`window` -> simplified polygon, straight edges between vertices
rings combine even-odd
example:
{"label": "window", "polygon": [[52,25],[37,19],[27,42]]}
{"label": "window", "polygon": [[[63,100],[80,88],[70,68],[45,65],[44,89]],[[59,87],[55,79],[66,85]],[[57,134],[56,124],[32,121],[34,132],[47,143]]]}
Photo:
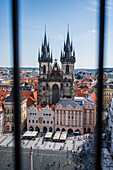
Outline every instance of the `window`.
{"label": "window", "polygon": [[79,122],[79,126],[81,126],[81,122]]}
{"label": "window", "polygon": [[48,83],[46,83],[46,89],[48,89]]}
{"label": "window", "polygon": [[90,108],[90,106],[87,107]]}
{"label": "window", "polygon": [[45,87],[43,87],[43,90],[45,90]]}
{"label": "window", "polygon": [[70,126],[70,122],[68,122],[68,126]]}
{"label": "window", "polygon": [[58,126],[58,122],[57,120],[57,124]]}
{"label": "window", "polygon": [[68,116],[68,119],[70,119],[70,116]]}
{"label": "window", "polygon": [[65,122],[64,120],[64,124],[65,126]]}
{"label": "window", "polygon": [[73,122],[71,122],[72,127],[73,126]]}
{"label": "window", "polygon": [[57,118],[59,118],[59,115],[57,115]]}
{"label": "window", "polygon": [[75,126],[77,126],[77,122],[75,122]]}
{"label": "window", "polygon": [[73,115],[72,118],[73,120]]}
{"label": "window", "polygon": [[61,83],[61,89],[63,89],[63,83]]}
{"label": "window", "polygon": [[65,120],[65,116],[64,114],[64,118]]}
{"label": "window", "polygon": [[92,114],[90,112],[90,117],[89,115],[90,119],[92,118]]}
{"label": "window", "polygon": [[81,116],[79,114],[79,120],[81,120]]}
{"label": "window", "polygon": [[91,119],[89,122],[90,126],[92,123]]}
{"label": "window", "polygon": [[46,66],[44,64],[43,69],[43,74],[46,74]]}
{"label": "window", "polygon": [[38,120],[36,120],[36,123],[38,123]]}
{"label": "window", "polygon": [[86,114],[85,113],[84,118],[86,118]]}
{"label": "window", "polygon": [[60,115],[61,120],[62,119],[62,115]]}
{"label": "window", "polygon": [[62,110],[60,112],[62,115]]}
{"label": "window", "polygon": [[59,113],[58,109],[57,112],[58,113]]}
{"label": "window", "polygon": [[47,121],[47,124],[49,124],[49,121]]}
{"label": "window", "polygon": [[72,113],[73,115],[73,110]]}
{"label": "window", "polygon": [[53,124],[53,121],[51,121],[51,124]]}
{"label": "window", "polygon": [[31,123],[31,120],[29,120],[29,123]]}
{"label": "window", "polygon": [[66,65],[66,74],[69,74],[69,65]]}
{"label": "window", "polygon": [[81,114],[81,111],[79,111],[79,114]]}
{"label": "window", "polygon": [[60,125],[62,125],[62,121],[60,121]]}
{"label": "window", "polygon": [[65,115],[65,110],[64,113]]}
{"label": "window", "polygon": [[74,113],[77,114],[77,111]]}
{"label": "window", "polygon": [[68,114],[70,114],[70,111],[68,111]]}
{"label": "window", "polygon": [[68,83],[65,85],[68,86]]}
{"label": "window", "polygon": [[45,120],[43,120],[43,124],[45,124]]}
{"label": "window", "polygon": [[32,123],[34,123],[34,120],[32,120]]}
{"label": "window", "polygon": [[77,119],[77,115],[76,114],[75,119]]}
{"label": "window", "polygon": [[84,120],[84,124],[86,124],[86,120]]}

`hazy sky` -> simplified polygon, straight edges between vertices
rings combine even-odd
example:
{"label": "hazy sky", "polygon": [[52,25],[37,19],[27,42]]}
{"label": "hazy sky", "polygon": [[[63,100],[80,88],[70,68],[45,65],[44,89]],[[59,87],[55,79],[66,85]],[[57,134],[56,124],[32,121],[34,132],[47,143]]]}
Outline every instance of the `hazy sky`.
{"label": "hazy sky", "polygon": [[[44,36],[44,27],[46,23],[47,40],[49,40],[50,48],[52,51],[54,58],[60,59],[61,48],[63,49],[64,40],[65,40],[67,32],[67,24],[69,24],[69,28],[70,36],[73,42],[73,46],[75,50],[76,58],[77,62],[75,63],[76,68],[96,68],[98,65],[98,43],[99,21],[99,0],[39,0],[20,0],[19,7],[19,15],[20,47],[20,66],[32,66],[38,67],[37,56],[37,52],[40,48],[42,44]],[[11,27],[12,23],[11,10],[11,0],[0,0],[0,58],[1,58],[0,62],[0,66],[12,66],[12,31]],[[106,28],[105,37],[106,41],[105,46],[105,66],[113,66],[113,0],[108,0],[106,7]]]}

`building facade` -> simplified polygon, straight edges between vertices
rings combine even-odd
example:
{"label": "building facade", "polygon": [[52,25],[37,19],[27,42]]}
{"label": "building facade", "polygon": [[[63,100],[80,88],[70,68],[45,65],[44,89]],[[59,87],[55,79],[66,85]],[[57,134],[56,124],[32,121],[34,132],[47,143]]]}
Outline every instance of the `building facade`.
{"label": "building facade", "polygon": [[70,133],[76,133],[76,131],[79,131],[81,135],[82,134],[88,132],[94,132],[94,128],[96,123],[96,107],[94,103],[85,99],[86,98],[80,97],[75,97],[74,100],[68,99],[69,98],[64,98],[63,100],[58,103],[57,104],[55,108],[55,131],[59,130],[62,131],[66,130],[67,131]]}
{"label": "building facade", "polygon": [[35,107],[33,104],[31,107],[30,106],[27,112],[27,130],[30,131],[46,132],[48,131],[53,132],[54,130],[54,120],[55,114],[53,110],[47,106],[43,108],[39,107]]}
{"label": "building facade", "polygon": [[[5,112],[5,132],[14,132],[14,111],[15,113],[14,108],[14,90],[13,88],[10,94],[5,100],[3,103]],[[20,128],[21,126],[21,131],[22,131],[26,128],[27,122],[27,99],[24,99],[21,94],[20,92],[20,100],[21,116],[21,124]]]}
{"label": "building facade", "polygon": [[45,32],[44,42],[42,45],[41,53],[40,55],[40,51],[38,56],[39,68],[39,73],[40,79],[39,77],[38,96],[38,103],[41,104],[49,105],[52,104],[56,104],[61,99],[65,97],[69,98],[73,98],[75,90],[74,89],[74,63],[76,62],[75,57],[75,51],[74,51],[72,46],[72,42],[70,42],[69,32],[68,30],[66,42],[64,42],[64,48],[63,53],[61,50],[61,55],[60,59],[61,63],[61,70],[56,59],[54,63],[53,64],[53,60],[52,53],[50,54],[49,42],[47,45],[46,33]]}
{"label": "building facade", "polygon": [[4,119],[5,119],[4,113],[4,109],[2,107],[2,103],[0,103],[0,137],[4,132],[4,121],[5,123]]}

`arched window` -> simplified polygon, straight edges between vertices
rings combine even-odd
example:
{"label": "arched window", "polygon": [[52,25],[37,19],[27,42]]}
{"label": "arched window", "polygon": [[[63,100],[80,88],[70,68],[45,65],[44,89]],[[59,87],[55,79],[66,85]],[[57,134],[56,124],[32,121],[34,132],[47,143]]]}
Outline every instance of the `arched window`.
{"label": "arched window", "polygon": [[43,74],[46,74],[46,66],[44,64],[43,69]]}
{"label": "arched window", "polygon": [[66,74],[69,74],[69,65],[66,65]]}
{"label": "arched window", "polygon": [[48,83],[46,83],[46,89],[48,89]]}

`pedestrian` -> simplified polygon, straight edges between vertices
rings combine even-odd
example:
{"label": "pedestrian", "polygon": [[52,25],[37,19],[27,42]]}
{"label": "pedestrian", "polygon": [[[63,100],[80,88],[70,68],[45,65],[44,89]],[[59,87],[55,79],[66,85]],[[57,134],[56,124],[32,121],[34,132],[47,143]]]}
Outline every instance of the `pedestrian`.
{"label": "pedestrian", "polygon": [[65,167],[67,164],[67,162],[65,162]]}
{"label": "pedestrian", "polygon": [[61,164],[60,165],[59,163],[58,168],[60,168]]}

